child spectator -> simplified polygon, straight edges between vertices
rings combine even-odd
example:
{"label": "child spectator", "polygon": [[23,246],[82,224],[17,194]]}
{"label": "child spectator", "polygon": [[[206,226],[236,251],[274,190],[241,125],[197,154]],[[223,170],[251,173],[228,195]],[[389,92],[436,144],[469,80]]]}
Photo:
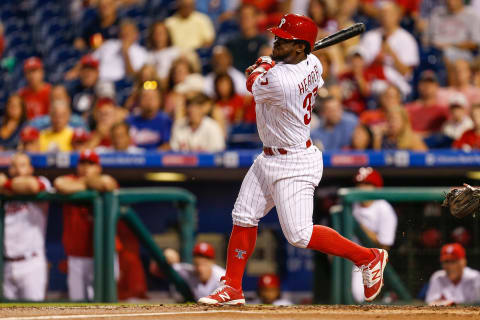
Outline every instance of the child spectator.
{"label": "child spectator", "polygon": [[243,109],[245,102],[244,97],[243,97],[236,93],[234,84],[232,78],[227,74],[220,74],[216,76],[214,81],[215,93],[215,101],[216,105],[222,109],[225,118],[229,124],[240,122],[243,117]]}
{"label": "child spectator", "polygon": [[344,111],[340,101],[331,96],[322,99],[320,115],[320,126],[311,132],[311,137],[314,144],[324,151],[337,150],[349,147],[352,137],[353,132],[356,126],[358,121],[357,117],[350,113]]}
{"label": "child spectator", "polygon": [[26,152],[31,153],[39,153],[40,151],[40,147],[39,140],[40,132],[35,127],[27,126],[26,125],[21,132],[20,137],[20,142],[18,145],[18,151]]}
{"label": "child spectator", "polygon": [[25,60],[23,67],[25,76],[27,81],[27,86],[23,88],[19,91],[19,95],[26,105],[27,117],[30,120],[36,117],[49,114],[51,85],[44,81],[44,70],[42,61],[36,57],[31,57]]}
{"label": "child spectator", "polygon": [[255,300],[253,304],[259,304],[279,306],[289,306],[294,304],[291,301],[284,298],[282,298],[281,284],[280,279],[276,274],[264,274],[259,277],[257,285],[257,291],[258,299]]}
{"label": "child spectator", "polygon": [[134,142],[138,147],[149,150],[168,150],[169,148],[170,133],[172,124],[172,121],[166,113],[162,111],[162,94],[158,86],[144,86],[140,92],[139,109],[139,115],[131,115],[127,120],[127,122],[130,126],[130,133]]}
{"label": "child spectator", "polygon": [[72,138],[71,144],[72,146],[72,150],[76,151],[81,152],[88,149],[88,143],[90,139],[91,136],[89,132],[82,128],[75,128],[74,131]]}
{"label": "child spectator", "polygon": [[26,121],[26,109],[24,104],[22,100],[19,95],[11,95],[7,102],[4,116],[2,118],[0,126],[0,150],[16,150],[20,140],[20,133],[23,128]]}
{"label": "child spectator", "polygon": [[351,150],[361,150],[361,151],[374,149],[373,148],[373,134],[369,127],[360,123],[359,123],[354,130],[352,135]]}
{"label": "child spectator", "polygon": [[417,151],[426,151],[427,147],[419,135],[413,132],[406,110],[402,107],[393,107],[388,110],[386,114],[386,122],[385,126],[377,126],[374,130],[374,147],[376,150],[391,149],[395,149]]}
{"label": "child spectator", "polygon": [[134,145],[131,138],[129,133],[130,131],[130,126],[125,122],[117,122],[111,129],[111,134],[110,132],[111,140],[111,147],[103,147],[103,146],[96,148],[96,151],[100,153],[113,152],[122,152],[136,154],[144,152],[144,150]]}
{"label": "child spectator", "polygon": [[443,134],[449,138],[453,141],[458,139],[462,136],[464,132],[473,128],[473,124],[472,120],[469,115],[468,109],[468,103],[466,99],[462,94],[458,93],[450,98],[449,105],[450,114],[449,119],[445,124],[443,128]]}
{"label": "child spectator", "polygon": [[413,130],[419,134],[425,137],[439,132],[449,115],[448,108],[442,100],[438,99],[438,81],[433,71],[427,70],[420,75],[420,79],[418,85],[419,99],[406,105],[406,109],[409,115]]}
{"label": "child spectator", "polygon": [[471,109],[471,118],[473,122],[473,128],[463,133],[461,137],[453,143],[453,147],[457,149],[461,149],[467,151],[480,149],[480,104],[474,104]]}
{"label": "child spectator", "polygon": [[208,16],[195,10],[195,0],[177,0],[178,8],[177,12],[172,16],[166,19],[165,23],[170,32],[172,39],[172,43],[176,46],[185,49],[193,49],[193,50],[204,47],[209,47],[213,42],[215,38],[215,32],[214,27]]}
{"label": "child spectator", "polygon": [[225,147],[225,137],[221,127],[216,121],[207,116],[207,114],[210,102],[208,97],[202,94],[197,94],[187,99],[186,106],[186,117],[175,121],[172,130],[172,135],[170,143],[172,150],[179,151],[214,152],[224,151]]}

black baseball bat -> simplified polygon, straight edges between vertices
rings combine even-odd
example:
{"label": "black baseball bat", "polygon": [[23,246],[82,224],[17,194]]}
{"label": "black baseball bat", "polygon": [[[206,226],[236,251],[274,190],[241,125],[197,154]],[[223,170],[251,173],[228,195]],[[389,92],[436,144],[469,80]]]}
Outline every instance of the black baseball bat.
{"label": "black baseball bat", "polygon": [[347,27],[324,38],[320,40],[316,41],[314,47],[312,51],[315,51],[320,49],[325,48],[343,41],[347,40],[364,32],[365,30],[365,25],[362,23],[357,23],[353,25],[348,27]]}

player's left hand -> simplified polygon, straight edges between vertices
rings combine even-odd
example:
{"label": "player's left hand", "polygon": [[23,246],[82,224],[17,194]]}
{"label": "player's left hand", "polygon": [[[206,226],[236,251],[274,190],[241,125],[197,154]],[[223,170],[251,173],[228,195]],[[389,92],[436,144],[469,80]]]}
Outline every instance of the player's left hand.
{"label": "player's left hand", "polygon": [[245,74],[247,78],[257,67],[257,65],[255,64],[250,66],[245,70]]}
{"label": "player's left hand", "polygon": [[275,61],[269,56],[262,56],[258,58],[255,64],[258,68],[258,66],[267,65],[268,65],[270,69],[272,67],[275,65]]}

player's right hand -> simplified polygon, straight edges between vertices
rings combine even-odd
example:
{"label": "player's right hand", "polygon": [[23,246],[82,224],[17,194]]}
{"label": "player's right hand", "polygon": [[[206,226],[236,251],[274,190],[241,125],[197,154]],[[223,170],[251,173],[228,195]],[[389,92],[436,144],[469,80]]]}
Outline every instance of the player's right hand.
{"label": "player's right hand", "polygon": [[245,70],[245,74],[247,78],[257,67],[257,65],[255,64],[250,66]]}

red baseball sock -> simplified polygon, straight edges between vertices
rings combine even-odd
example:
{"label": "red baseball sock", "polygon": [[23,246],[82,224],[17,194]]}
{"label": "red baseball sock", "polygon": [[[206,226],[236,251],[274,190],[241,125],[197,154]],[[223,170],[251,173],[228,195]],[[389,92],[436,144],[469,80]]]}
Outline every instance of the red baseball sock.
{"label": "red baseball sock", "polygon": [[360,266],[364,264],[368,264],[375,257],[369,248],[363,247],[345,238],[333,229],[320,225],[314,225],[312,235],[309,243],[308,248],[320,251],[324,253],[342,257],[351,260],[355,265]]}
{"label": "red baseball sock", "polygon": [[227,284],[236,289],[242,289],[242,281],[245,268],[247,261],[254,250],[257,236],[257,227],[243,227],[235,225],[234,224],[228,245],[226,271],[225,279]]}

